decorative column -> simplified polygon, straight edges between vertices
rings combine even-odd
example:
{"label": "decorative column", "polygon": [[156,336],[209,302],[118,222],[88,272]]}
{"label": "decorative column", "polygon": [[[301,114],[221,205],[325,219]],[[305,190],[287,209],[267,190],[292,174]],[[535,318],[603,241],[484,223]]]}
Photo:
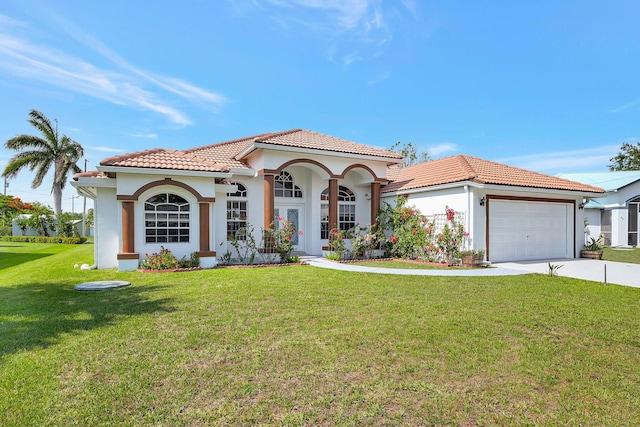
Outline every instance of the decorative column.
{"label": "decorative column", "polygon": [[330,232],[333,229],[338,229],[338,179],[329,179],[328,210],[329,208],[328,217],[328,226]]}
{"label": "decorative column", "polygon": [[127,254],[131,254],[135,253],[135,228],[134,207],[134,203],[131,201],[122,201],[122,253]]}
{"label": "decorative column", "polygon": [[381,184],[378,182],[372,182],[371,185],[371,224],[374,225],[377,219],[377,214],[380,209],[380,194]]}
{"label": "decorative column", "polygon": [[210,219],[209,217],[210,207],[209,203],[199,203],[199,230],[200,234],[199,239],[199,246],[200,248],[199,253],[210,253]]}
{"label": "decorative column", "polygon": [[263,186],[264,190],[264,214],[263,224],[265,230],[273,228],[275,204],[274,202],[275,192],[275,178],[273,174],[264,174],[263,176],[264,182]]}

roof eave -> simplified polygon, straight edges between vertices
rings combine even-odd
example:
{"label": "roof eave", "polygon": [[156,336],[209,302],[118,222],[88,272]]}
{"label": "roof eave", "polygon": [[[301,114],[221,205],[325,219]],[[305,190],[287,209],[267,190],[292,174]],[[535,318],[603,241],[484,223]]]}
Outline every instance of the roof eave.
{"label": "roof eave", "polygon": [[429,191],[435,191],[468,186],[489,191],[502,191],[517,192],[540,193],[556,195],[571,195],[575,196],[579,195],[583,197],[594,198],[601,197],[606,193],[600,192],[593,192],[580,190],[558,189],[535,187],[519,186],[500,184],[486,184],[470,180],[464,180],[430,186],[425,186],[408,189],[400,189],[388,192],[383,192],[382,197],[394,196],[402,194],[413,194],[425,191],[426,188]]}
{"label": "roof eave", "polygon": [[214,171],[205,171],[189,170],[175,169],[153,168],[130,167],[120,166],[106,166],[102,165],[97,167],[98,171],[102,172],[139,174],[154,175],[165,175],[169,174],[173,176],[198,177],[227,178],[231,177],[232,173],[228,172]]}

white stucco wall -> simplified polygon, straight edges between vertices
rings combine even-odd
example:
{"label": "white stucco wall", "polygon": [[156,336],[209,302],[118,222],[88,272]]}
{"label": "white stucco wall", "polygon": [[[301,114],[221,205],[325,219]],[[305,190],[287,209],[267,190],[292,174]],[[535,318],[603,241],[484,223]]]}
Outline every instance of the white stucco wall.
{"label": "white stucco wall", "polygon": [[116,200],[116,188],[97,188],[97,197],[94,201],[94,219],[95,237],[94,258],[97,268],[104,269],[117,268],[118,264],[117,255],[120,250],[120,230],[121,232],[120,204]]}
{"label": "white stucco wall", "polygon": [[[579,256],[579,252],[584,245],[584,212],[576,207],[582,200],[582,196],[571,193],[555,192],[550,190],[536,189],[512,189],[502,186],[481,187],[462,184],[456,187],[449,187],[424,190],[408,191],[408,205],[416,207],[422,213],[427,215],[444,213],[446,205],[457,211],[465,213],[465,229],[470,234],[465,248],[477,250],[486,250],[486,213],[487,204],[480,206],[480,199],[494,196],[525,198],[543,201],[547,199],[560,199],[575,202],[575,210],[572,205],[569,215],[569,228],[575,223],[575,233],[569,232],[568,236],[571,241],[575,234],[574,249],[574,256]],[[388,194],[383,197],[382,201],[394,205],[396,196]]]}
{"label": "white stucco wall", "polygon": [[[583,228],[584,242],[587,243],[590,238],[598,239],[601,233],[601,209],[595,209],[585,208],[582,214],[582,224],[584,227],[585,221],[588,225]],[[578,227],[580,224],[578,221]]]}

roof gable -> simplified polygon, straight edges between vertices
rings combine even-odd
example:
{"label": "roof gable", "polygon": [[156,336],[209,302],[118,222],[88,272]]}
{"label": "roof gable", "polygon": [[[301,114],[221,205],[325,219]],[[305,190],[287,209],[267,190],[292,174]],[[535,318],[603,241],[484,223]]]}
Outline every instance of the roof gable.
{"label": "roof gable", "polygon": [[524,169],[465,155],[458,155],[402,168],[393,173],[395,180],[384,188],[383,192],[405,191],[407,190],[466,181],[470,181],[480,184],[490,184],[510,186],[538,188],[587,192],[604,192],[601,188]]}
{"label": "roof gable", "polygon": [[396,161],[401,161],[402,157],[400,154],[366,145],[303,129],[292,129],[292,130],[276,133],[263,135],[255,139],[255,142],[269,145],[300,148],[306,149],[327,151],[340,153],[379,157]]}

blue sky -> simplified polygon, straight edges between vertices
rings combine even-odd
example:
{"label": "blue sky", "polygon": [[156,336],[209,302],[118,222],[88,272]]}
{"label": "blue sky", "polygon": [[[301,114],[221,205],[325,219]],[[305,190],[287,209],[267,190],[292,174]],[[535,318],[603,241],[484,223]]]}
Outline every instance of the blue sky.
{"label": "blue sky", "polygon": [[[0,4],[0,136],[2,142],[18,134],[35,132],[26,121],[31,108],[59,121],[59,130],[84,145],[89,170],[107,156],[157,147],[182,149],[266,132],[303,128],[387,149],[397,141],[410,142],[435,158],[459,154],[467,154],[551,174],[575,171],[604,171],[622,143],[638,141],[640,111],[640,1],[526,1],[506,2],[387,0],[263,0],[65,1],[3,0]],[[7,193],[52,205],[48,183],[32,191],[30,173],[26,170],[11,182]],[[67,185],[62,208],[70,212],[74,190]],[[1,148],[0,167],[15,153]]]}

